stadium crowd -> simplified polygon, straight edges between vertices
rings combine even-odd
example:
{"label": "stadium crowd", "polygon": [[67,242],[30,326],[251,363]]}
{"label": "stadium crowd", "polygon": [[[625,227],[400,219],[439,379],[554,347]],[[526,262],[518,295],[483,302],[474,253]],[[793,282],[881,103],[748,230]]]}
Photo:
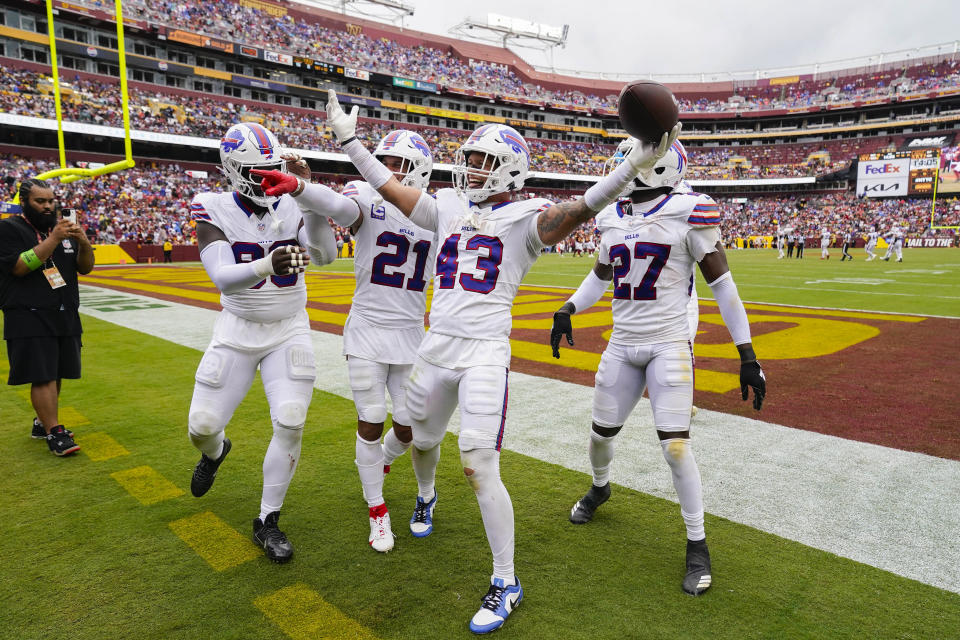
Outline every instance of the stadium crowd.
{"label": "stadium crowd", "polygon": [[[226,181],[216,171],[208,171],[206,176],[185,169],[178,164],[140,160],[135,168],[58,187],[61,206],[77,209],[79,222],[93,242],[109,244],[130,241],[146,244],[160,244],[168,239],[177,244],[195,244],[195,232],[188,206],[194,192],[228,189]],[[930,229],[930,199],[859,199],[847,191],[807,196],[763,196],[751,198],[716,198],[721,208],[723,237],[732,244],[739,238],[774,235],[778,223],[810,238],[817,237],[824,226],[837,236],[851,230],[859,234],[868,233],[875,225],[882,234],[894,226],[902,228],[907,237],[955,234],[951,231]],[[54,161],[0,154],[0,169],[6,177],[2,195],[7,202],[12,199],[21,180],[59,167]],[[578,243],[583,254],[590,250],[588,242],[595,239],[592,221],[576,230],[561,249],[574,254]],[[960,226],[960,198],[938,200],[939,225]],[[571,193],[531,192],[525,196],[559,200],[574,197]],[[321,181],[337,191],[353,176]],[[337,227],[338,239],[349,248],[350,238],[348,230]]]}
{"label": "stadium crowd", "polygon": [[[289,15],[277,16],[260,9],[228,0],[212,0],[201,5],[170,0],[161,2],[135,0],[129,4],[133,17],[299,56],[307,56],[357,69],[413,78],[452,88],[480,90],[505,97],[512,96],[532,99],[559,106],[615,109],[617,95],[594,95],[572,90],[554,91],[523,81],[510,68],[475,60],[468,64],[449,51],[426,46],[406,47],[389,38],[373,38],[363,34],[324,27],[317,23],[295,19]],[[960,86],[960,59],[937,62],[904,63],[901,68],[847,75],[833,72],[818,80],[800,80],[775,85],[739,87],[734,95],[715,99],[680,97],[681,110],[689,112],[714,112],[796,108],[882,98],[892,99],[900,94]]]}
{"label": "stadium crowd", "polygon": [[[227,125],[246,120],[259,121],[279,134],[287,146],[339,153],[339,148],[325,127],[323,115],[265,105],[254,110],[243,104],[203,95],[175,95],[159,90],[154,92],[132,87],[130,91],[131,107],[131,125],[134,129],[178,135],[217,138]],[[844,168],[850,160],[852,150],[826,161],[808,159],[823,146],[812,143],[801,145],[768,145],[719,149],[689,149],[691,165],[688,176],[692,179],[774,178],[819,175]],[[115,127],[122,126],[122,112],[119,92],[115,84],[84,79],[76,76],[63,86],[62,111],[66,120]],[[533,171],[600,175],[605,160],[615,149],[614,145],[547,140],[528,136]],[[53,118],[56,110],[48,77],[33,71],[3,66],[0,70],[0,112],[39,117]],[[417,130],[432,148],[437,162],[452,163],[454,150],[470,135],[468,131],[404,124],[405,128]],[[372,146],[398,124],[387,121],[363,120],[357,134]],[[794,152],[784,155],[784,147],[794,148]]]}

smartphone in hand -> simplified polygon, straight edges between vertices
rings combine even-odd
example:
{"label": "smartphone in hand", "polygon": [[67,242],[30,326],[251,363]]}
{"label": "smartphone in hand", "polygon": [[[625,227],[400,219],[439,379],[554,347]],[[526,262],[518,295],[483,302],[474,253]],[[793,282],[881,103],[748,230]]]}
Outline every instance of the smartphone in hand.
{"label": "smartphone in hand", "polygon": [[70,208],[61,208],[61,216],[75,225],[77,222],[77,213],[76,209]]}

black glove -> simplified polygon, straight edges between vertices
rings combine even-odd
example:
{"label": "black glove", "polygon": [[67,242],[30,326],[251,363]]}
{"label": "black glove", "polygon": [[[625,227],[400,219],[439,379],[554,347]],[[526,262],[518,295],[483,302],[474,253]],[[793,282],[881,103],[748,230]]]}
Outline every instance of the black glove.
{"label": "black glove", "polygon": [[754,398],[753,405],[756,410],[760,410],[766,393],[765,376],[759,362],[755,361],[745,362],[741,363],[740,374],[740,380],[742,400],[746,401],[749,396],[749,388],[752,388],[754,392]]}
{"label": "black glove", "polygon": [[559,359],[560,357],[559,347],[562,336],[566,335],[567,341],[570,346],[574,346],[574,341],[572,337],[572,327],[570,317],[570,313],[562,310],[555,313],[553,317],[553,325],[551,331],[550,341],[553,352],[553,357]]}

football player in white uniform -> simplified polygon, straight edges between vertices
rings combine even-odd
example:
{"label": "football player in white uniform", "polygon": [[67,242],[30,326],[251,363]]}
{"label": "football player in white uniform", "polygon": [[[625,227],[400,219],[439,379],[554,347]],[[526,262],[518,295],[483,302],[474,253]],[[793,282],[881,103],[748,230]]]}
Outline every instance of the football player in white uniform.
{"label": "football player in white uniform", "polygon": [[278,527],[280,509],[300,456],[302,430],[312,395],[315,370],[309,323],[306,311],[306,287],[301,274],[310,258],[321,265],[333,260],[336,252],[334,234],[324,218],[304,215],[291,197],[267,197],[250,173],[254,168],[284,170],[283,152],[276,137],[258,123],[240,123],[229,128],[220,142],[221,166],[234,191],[219,193],[196,193],[190,206],[196,226],[202,264],[221,294],[222,311],[216,321],[213,337],[198,367],[188,421],[189,438],[202,455],[191,480],[191,493],[198,498],[209,490],[221,465],[231,449],[231,441],[224,436],[225,427],[247,392],[259,365],[271,415],[273,434],[263,464],[263,489],[259,517],[253,521],[253,537],[273,562],[287,562],[293,555],[292,545]]}
{"label": "football player in white uniform", "polygon": [[885,236],[888,246],[887,250],[882,260],[889,261],[891,257],[895,255],[898,262],[902,262],[903,234],[902,228],[898,225],[894,225]]}
{"label": "football player in white uniform", "polygon": [[439,246],[429,329],[419,350],[406,394],[414,431],[412,457],[419,493],[410,528],[415,535],[431,534],[437,497],[434,482],[440,447],[450,417],[459,403],[461,420],[459,445],[464,472],[478,500],[486,535],[493,557],[491,584],[470,624],[471,632],[486,633],[500,628],[524,595],[514,571],[514,522],[512,504],[499,474],[499,451],[503,440],[507,401],[507,375],[510,359],[511,306],[521,281],[544,247],[558,242],[614,200],[626,184],[644,167],[650,168],[676,138],[681,126],[664,135],[660,145],[638,145],[615,172],[587,190],[583,199],[554,205],[540,198],[512,201],[512,193],[523,189],[531,158],[525,139],[507,125],[482,124],[457,151],[453,173],[455,189],[442,189],[433,197],[403,184],[355,138],[357,108],[348,115],[341,109],[333,91],[328,92],[327,120],[348,156],[368,183],[419,226],[436,232]]}
{"label": "football player in white uniform", "polygon": [[614,439],[646,389],[649,393],[655,425],[665,459],[670,468],[687,531],[686,573],[681,586],[690,595],[702,594],[711,584],[710,560],[705,538],[701,479],[691,448],[689,428],[693,395],[694,367],[688,313],[692,269],[698,264],[710,287],[741,357],[740,380],[743,400],[747,400],[750,387],[754,389],[754,407],[760,410],[766,391],[764,375],[753,351],[747,317],[728,268],[719,233],[720,214],[717,204],[708,196],[679,188],[687,163],[683,145],[674,142],[669,153],[658,162],[652,171],[641,171],[628,200],[618,202],[598,216],[598,226],[604,229],[596,266],[565,305],[555,314],[550,343],[557,358],[562,336],[573,345],[570,316],[597,303],[613,280],[613,331],[596,374],[589,456],[593,471],[593,483],[588,493],[573,506],[569,520],[576,525],[586,523],[610,496],[609,469],[614,453]]}
{"label": "football player in white uniform", "polygon": [[786,232],[778,221],[775,234],[776,246],[778,250],[778,259],[783,259],[785,256],[784,250],[785,246],[785,240]]}
{"label": "football player in white uniform", "polygon": [[874,226],[867,236],[867,242],[865,246],[865,251],[869,257],[865,261],[870,261],[876,259],[876,254],[874,253],[878,240],[880,234],[879,233],[876,226]]}
{"label": "football player in white uniform", "polygon": [[[291,192],[300,207],[332,218],[340,226],[349,227],[356,240],[355,270],[356,282],[351,310],[344,328],[344,354],[348,360],[348,371],[358,417],[355,461],[369,510],[370,534],[368,542],[375,551],[387,552],[394,547],[394,537],[383,495],[384,475],[392,462],[409,448],[412,435],[405,397],[406,385],[423,335],[427,285],[432,279],[436,251],[432,233],[417,226],[364,181],[348,182],[341,195],[323,185],[308,184],[280,171],[258,172],[266,194]],[[403,184],[422,191],[428,186],[433,164],[431,150],[419,134],[397,129],[384,136],[374,152]],[[380,444],[387,412],[385,394],[389,391],[393,404],[393,425]]]}
{"label": "football player in white uniform", "polygon": [[831,236],[829,230],[824,226],[820,228],[821,244],[821,259],[829,259],[830,255],[829,252],[829,248]]}

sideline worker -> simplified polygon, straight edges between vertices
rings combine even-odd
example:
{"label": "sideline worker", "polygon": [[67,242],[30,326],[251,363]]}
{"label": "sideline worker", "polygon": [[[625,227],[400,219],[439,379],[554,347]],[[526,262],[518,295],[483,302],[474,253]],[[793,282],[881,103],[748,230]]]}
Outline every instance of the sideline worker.
{"label": "sideline worker", "polygon": [[58,399],[62,378],[79,379],[81,370],[81,328],[77,273],[89,274],[94,266],[94,251],[82,228],[69,219],[57,219],[54,191],[45,181],[33,178],[25,181],[18,187],[22,214],[0,221],[0,304],[4,317],[4,329],[9,365],[8,385],[31,384],[31,401],[36,413],[31,437],[46,439],[50,451],[59,456],[69,455],[79,450],[71,433],[58,420]]}

